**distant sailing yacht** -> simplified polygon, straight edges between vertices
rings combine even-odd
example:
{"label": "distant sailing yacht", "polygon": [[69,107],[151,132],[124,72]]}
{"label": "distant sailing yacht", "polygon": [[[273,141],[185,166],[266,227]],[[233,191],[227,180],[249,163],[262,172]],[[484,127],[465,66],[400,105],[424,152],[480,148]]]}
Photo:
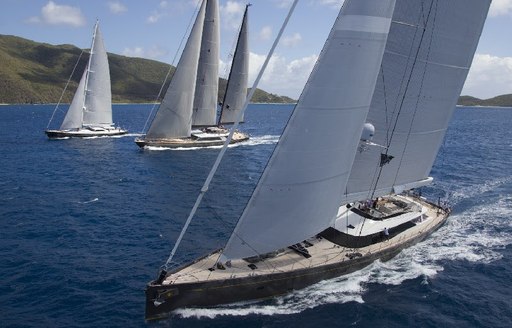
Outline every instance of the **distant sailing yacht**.
{"label": "distant sailing yacht", "polygon": [[[173,148],[205,147],[223,144],[230,132],[220,125],[230,123],[242,108],[247,92],[248,61],[247,20],[247,7],[246,7],[239,35],[223,104],[222,114],[218,122],[216,118],[217,114],[219,46],[219,9],[217,0],[204,0],[201,6],[179,62],[163,100],[145,136],[135,139],[136,144],[141,147],[150,146]],[[236,131],[231,143],[241,142],[248,139],[249,135]]]}
{"label": "distant sailing yacht", "polygon": [[112,116],[111,91],[110,76],[107,54],[103,42],[103,38],[99,28],[98,20],[95,25],[89,59],[87,66],[83,74],[70,106],[62,123],[58,130],[46,130],[45,132],[49,138],[83,137],[104,136],[112,136],[126,134],[127,131],[113,125]]}
{"label": "distant sailing yacht", "polygon": [[284,131],[258,183],[225,247],[183,266],[173,265],[172,258],[183,235],[183,231],[159,277],[146,286],[146,320],[163,318],[176,308],[211,306],[276,296],[361,269],[378,259],[388,260],[405,248],[424,239],[446,221],[451,210],[412,193],[412,189],[432,183],[429,175],[472,61],[491,0],[346,0]]}

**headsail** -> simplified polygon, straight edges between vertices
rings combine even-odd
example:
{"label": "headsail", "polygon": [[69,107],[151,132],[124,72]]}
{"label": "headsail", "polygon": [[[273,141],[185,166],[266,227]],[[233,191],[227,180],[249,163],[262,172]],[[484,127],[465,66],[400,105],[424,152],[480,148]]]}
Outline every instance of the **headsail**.
{"label": "headsail", "polygon": [[395,1],[346,0],[344,4],[294,111],[270,160],[223,253],[228,258],[239,258],[262,254],[297,243],[328,227],[334,217],[349,174],[363,126],[371,101],[386,42]]}
{"label": "headsail", "polygon": [[206,0],[204,0],[199,11],[188,39],[169,86],[163,100],[147,133],[145,138],[170,138],[190,136],[191,130],[192,110],[198,63],[205,12]]}
{"label": "headsail", "polygon": [[[232,63],[221,111],[219,122],[221,124],[231,123],[235,122],[236,118],[244,103],[247,95],[248,74],[249,66],[248,32],[248,9],[249,5],[247,5],[244,14]],[[241,120],[243,122],[243,116]]]}
{"label": "headsail", "polygon": [[219,28],[219,13],[218,0],[207,0],[201,45],[195,92],[192,121],[192,126],[211,126],[216,125],[216,119],[218,99],[219,58],[220,35]]}
{"label": "headsail", "polygon": [[[490,4],[490,0],[453,0],[449,1],[429,0],[397,0],[390,31],[376,88],[367,121],[375,126],[374,143],[388,148],[370,146],[357,154],[341,204],[395,192],[396,193],[426,184],[432,181],[428,177],[471,64]],[[382,162],[383,155],[387,160]]]}
{"label": "headsail", "polygon": [[85,93],[85,81],[87,73],[87,69],[82,75],[81,79],[78,86],[77,90],[76,90],[72,101],[64,119],[60,127],[60,130],[65,130],[78,129],[82,127],[83,110]]}
{"label": "headsail", "polygon": [[95,29],[87,71],[87,76],[85,80],[85,93],[83,119],[83,125],[89,125],[110,126],[113,124],[112,119],[111,89],[110,73],[107,54],[105,49],[101,32],[98,21],[95,26]]}

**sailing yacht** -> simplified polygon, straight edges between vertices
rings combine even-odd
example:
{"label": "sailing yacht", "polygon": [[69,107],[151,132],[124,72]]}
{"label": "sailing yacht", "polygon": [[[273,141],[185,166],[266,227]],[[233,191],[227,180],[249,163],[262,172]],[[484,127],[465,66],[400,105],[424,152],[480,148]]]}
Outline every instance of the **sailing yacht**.
{"label": "sailing yacht", "polygon": [[[247,92],[248,61],[247,30],[247,5],[242,21],[222,109],[222,114],[217,122],[219,45],[219,15],[218,0],[204,0],[201,6],[177,67],[168,89],[158,110],[145,136],[140,137],[135,139],[135,143],[141,147],[148,146],[174,148],[204,147],[222,145],[229,135],[229,131],[221,125],[233,122],[231,118],[226,118],[229,114],[236,116],[242,108]],[[230,143],[241,142],[247,140],[249,135],[236,130]]]}
{"label": "sailing yacht", "polygon": [[490,4],[490,0],[346,0],[343,5],[314,68],[284,131],[258,183],[225,247],[183,266],[175,267],[171,261],[176,245],[159,277],[146,286],[146,320],[164,318],[174,309],[185,307],[201,307],[267,298],[282,294],[361,269],[376,260],[388,260],[403,249],[426,238],[447,220],[451,209],[429,201],[412,191],[433,181],[429,175],[472,61]]}
{"label": "sailing yacht", "polygon": [[113,125],[112,117],[111,86],[108,59],[98,21],[97,21],[94,27],[92,42],[88,63],[75,92],[72,102],[60,127],[57,131],[48,129],[45,132],[49,138],[85,137],[122,135],[127,133],[127,131]]}

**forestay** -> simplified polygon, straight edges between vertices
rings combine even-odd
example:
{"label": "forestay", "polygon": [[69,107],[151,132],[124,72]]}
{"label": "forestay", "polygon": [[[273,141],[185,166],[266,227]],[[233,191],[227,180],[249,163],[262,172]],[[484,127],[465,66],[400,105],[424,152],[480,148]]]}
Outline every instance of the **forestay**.
{"label": "forestay", "polygon": [[85,84],[85,93],[83,117],[83,125],[102,126],[109,126],[113,125],[112,118],[111,89],[109,67],[107,53],[104,46],[103,39],[98,22],[95,24],[95,31],[91,48],[91,51]]}
{"label": "forestay", "polygon": [[216,125],[216,119],[218,99],[219,52],[220,41],[218,0],[207,0],[200,52],[199,63],[198,67],[192,118],[192,126],[211,126]]}
{"label": "forestay", "polygon": [[347,0],[343,6],[296,107],[256,188],[224,250],[226,258],[241,258],[266,253],[299,242],[328,227],[333,219],[346,183],[372,97],[386,42],[395,0]]}
{"label": "forestay", "polygon": [[201,6],[177,66],[169,86],[160,106],[150,127],[145,138],[168,138],[185,137],[190,136],[191,131],[192,109],[198,64],[202,30],[204,21],[206,0],[204,0]]}
{"label": "forestay", "polygon": [[[241,110],[246,99],[247,93],[249,62],[248,35],[248,4],[245,10],[233,59],[222,106],[220,117],[220,124],[233,123],[236,119],[238,114]],[[241,122],[244,120],[242,115]]]}
{"label": "forestay", "polygon": [[[376,197],[393,192],[398,193],[402,191],[427,184],[431,181],[428,177],[469,70],[490,4],[490,0],[452,0],[448,1],[428,0],[397,0],[381,70],[367,120],[376,127],[373,142],[388,148],[369,146],[363,151],[357,153],[343,199],[341,204],[372,197]],[[381,161],[382,153],[387,160]]]}

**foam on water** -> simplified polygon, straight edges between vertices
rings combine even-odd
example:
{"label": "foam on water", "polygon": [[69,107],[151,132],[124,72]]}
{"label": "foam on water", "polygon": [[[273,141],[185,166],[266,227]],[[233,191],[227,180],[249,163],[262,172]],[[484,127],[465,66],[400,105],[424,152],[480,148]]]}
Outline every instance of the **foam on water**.
{"label": "foam on water", "polygon": [[[442,261],[458,260],[483,263],[487,263],[501,259],[502,255],[498,251],[508,245],[512,244],[512,223],[509,219],[512,215],[512,197],[500,197],[494,204],[488,204],[460,213],[454,214],[442,228],[425,241],[404,250],[394,258],[386,262],[377,261],[367,267],[352,274],[321,282],[307,288],[273,299],[271,304],[264,304],[260,302],[242,303],[210,309],[183,309],[175,312],[182,317],[213,318],[217,316],[244,316],[250,314],[269,315],[298,313],[308,309],[327,304],[353,302],[364,302],[363,297],[368,283],[373,283],[389,285],[399,285],[406,280],[423,277],[422,284],[428,284],[429,279],[434,277],[443,270]],[[480,189],[485,191],[492,185],[500,185],[495,180]]]}
{"label": "foam on water", "polygon": [[86,201],[81,202],[83,201],[80,201],[77,203],[81,204],[87,204],[95,202],[99,200],[99,198],[96,198]]}
{"label": "foam on water", "polygon": [[[451,193],[449,199],[448,199],[451,204],[456,204],[463,200],[477,196],[496,189],[501,186],[512,182],[512,175],[508,176],[502,177],[487,181],[481,184],[472,184],[468,186],[461,187]],[[449,190],[453,188],[447,187],[441,187],[440,189]]]}

